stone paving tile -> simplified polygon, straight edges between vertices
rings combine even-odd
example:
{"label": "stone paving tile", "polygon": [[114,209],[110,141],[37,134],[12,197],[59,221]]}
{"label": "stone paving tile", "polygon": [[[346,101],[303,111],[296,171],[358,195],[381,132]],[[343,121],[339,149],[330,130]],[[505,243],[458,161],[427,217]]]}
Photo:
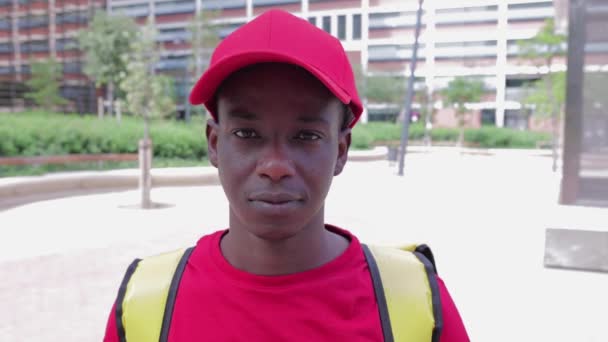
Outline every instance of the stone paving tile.
{"label": "stone paving tile", "polygon": [[[366,242],[397,244],[404,242],[428,242],[434,250],[440,271],[458,305],[473,341],[490,342],[537,341],[568,342],[607,342],[608,333],[605,329],[605,309],[608,305],[608,275],[545,269],[543,263],[545,228],[563,226],[607,230],[606,211],[586,208],[564,208],[556,205],[559,178],[550,172],[550,159],[469,157],[446,154],[441,156],[421,155],[408,157],[406,177],[400,178],[384,163],[350,163],[343,175],[336,178],[327,202],[327,221],[350,229]],[[107,317],[124,271],[133,258],[194,244],[200,235],[226,226],[226,207],[221,188],[194,188],[157,189],[153,193],[153,199],[174,205],[167,209],[145,212],[120,208],[137,198],[137,192],[129,192],[70,198],[37,203],[0,212],[0,230],[4,235],[0,242],[0,341],[101,341]]]}

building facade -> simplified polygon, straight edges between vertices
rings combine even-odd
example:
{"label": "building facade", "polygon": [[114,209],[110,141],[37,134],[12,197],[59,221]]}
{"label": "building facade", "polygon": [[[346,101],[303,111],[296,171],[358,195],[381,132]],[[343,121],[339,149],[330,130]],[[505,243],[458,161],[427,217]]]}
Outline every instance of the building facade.
{"label": "building facade", "polygon": [[[517,40],[532,38],[547,19],[555,16],[553,1],[523,0],[468,0],[464,1],[426,0],[424,6],[416,72],[417,87],[424,85],[430,93],[438,93],[454,76],[475,76],[483,79],[487,91],[481,102],[474,105],[476,113],[471,123],[475,125],[485,124],[521,128],[537,128],[522,110],[523,84],[538,79],[545,70],[531,65],[519,57]],[[214,21],[222,38],[263,11],[273,8],[285,9],[308,20],[341,40],[353,64],[360,65],[362,70],[369,75],[409,75],[418,1],[378,0],[128,0],[108,0],[108,11],[121,12],[143,22],[148,15],[153,14],[160,32],[159,38],[165,45],[164,57],[158,68],[168,72],[178,72],[186,69],[190,52],[187,45],[187,23],[194,13],[205,11],[219,11],[220,17]],[[439,125],[456,125],[452,109],[443,108],[440,101],[435,101],[436,121]],[[369,119],[383,115],[383,105],[369,103]],[[193,81],[182,79],[177,92],[183,96]],[[565,69],[562,59],[556,63],[558,68]]]}
{"label": "building facade", "polygon": [[0,111],[18,111],[30,105],[24,98],[25,87],[24,83],[30,76],[30,66],[32,62],[47,59],[52,56],[63,65],[63,73],[61,91],[62,96],[71,101],[68,110],[82,113],[95,111],[95,89],[91,82],[82,73],[82,54],[79,50],[76,35],[81,28],[86,27],[94,11],[105,7],[105,0],[0,0]]}
{"label": "building facade", "polygon": [[[91,13],[77,6],[103,5],[109,13],[124,13],[143,25],[149,15],[153,15],[159,31],[158,39],[164,47],[157,71],[175,75],[180,111],[186,107],[185,96],[194,81],[194,74],[189,78],[188,65],[192,53],[188,41],[188,24],[194,14],[212,10],[220,15],[212,21],[222,38],[260,13],[272,8],[285,9],[308,20],[341,40],[352,62],[369,75],[409,76],[418,1],[388,0],[104,0],[54,0],[41,2],[22,0],[0,0],[0,17],[10,19],[0,19],[0,73],[0,77],[18,82],[27,75],[27,58],[45,53],[65,55],[69,51],[72,57],[64,63],[67,85],[81,80],[82,74],[69,74],[69,70],[79,70],[76,60],[77,51],[66,50],[73,42],[68,29],[57,29],[61,24],[71,28],[84,23]],[[552,0],[428,0],[424,3],[416,74],[416,87],[425,86],[429,93],[437,94],[454,76],[475,76],[483,79],[487,91],[481,102],[473,105],[476,113],[470,123],[523,128],[535,128],[534,123],[522,114],[523,83],[540,78],[548,70],[530,64],[519,57],[517,41],[533,37],[545,20],[556,15]],[[444,107],[435,94],[433,105],[436,111],[435,120],[438,125],[448,126],[457,124],[452,110]],[[60,18],[49,9],[54,6],[57,13],[82,11],[78,23],[65,23],[69,16]],[[369,120],[387,113],[381,104],[369,103]],[[39,29],[14,29],[15,21],[19,25],[38,25]],[[25,33],[26,39],[15,45],[15,30],[21,38]],[[33,31],[41,31],[42,36],[29,39]],[[556,63],[555,69],[565,69],[563,60]],[[36,16],[27,24],[21,24],[27,16]],[[40,14],[24,14],[32,11],[36,7]],[[57,32],[65,32],[61,38],[57,38]],[[68,5],[75,10],[63,10]],[[14,69],[23,65],[22,71]]]}

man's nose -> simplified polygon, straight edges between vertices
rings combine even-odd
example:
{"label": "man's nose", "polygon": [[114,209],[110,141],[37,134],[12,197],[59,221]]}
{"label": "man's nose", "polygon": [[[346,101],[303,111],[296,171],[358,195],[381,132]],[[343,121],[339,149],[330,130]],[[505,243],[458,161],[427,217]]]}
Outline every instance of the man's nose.
{"label": "man's nose", "polygon": [[257,163],[257,172],[260,177],[269,179],[274,182],[280,181],[284,178],[291,177],[295,174],[295,168],[293,160],[290,157],[288,148],[279,144],[268,145],[264,150]]}

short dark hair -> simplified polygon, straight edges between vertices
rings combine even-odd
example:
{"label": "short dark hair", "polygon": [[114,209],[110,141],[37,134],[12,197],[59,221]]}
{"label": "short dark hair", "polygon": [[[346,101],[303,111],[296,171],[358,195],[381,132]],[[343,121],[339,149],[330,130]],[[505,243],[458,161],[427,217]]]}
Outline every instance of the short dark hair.
{"label": "short dark hair", "polygon": [[343,106],[344,110],[342,116],[343,114],[342,122],[340,128],[341,132],[347,129],[350,125],[354,118],[354,115],[350,106],[348,104]]}

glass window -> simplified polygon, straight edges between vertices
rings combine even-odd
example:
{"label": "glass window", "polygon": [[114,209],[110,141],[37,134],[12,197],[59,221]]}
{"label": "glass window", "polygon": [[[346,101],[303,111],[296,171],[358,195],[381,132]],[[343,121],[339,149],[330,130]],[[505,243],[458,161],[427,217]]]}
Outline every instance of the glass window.
{"label": "glass window", "polygon": [[345,40],[346,38],[346,16],[344,15],[339,15],[337,19],[338,19],[338,30],[337,34],[339,39],[341,40]]}
{"label": "glass window", "polygon": [[0,19],[0,29],[10,29],[11,27],[11,22],[7,19]]}
{"label": "glass window", "polygon": [[326,32],[331,33],[331,17],[329,16],[324,16],[322,20],[322,27]]}
{"label": "glass window", "polygon": [[316,17],[309,17],[308,20],[311,24],[316,26],[316,21],[317,23]]}
{"label": "glass window", "polygon": [[0,43],[0,53],[8,53],[13,51],[13,48],[12,43]]}
{"label": "glass window", "polygon": [[359,14],[355,14],[353,17],[353,29],[352,38],[353,40],[357,40],[361,39],[361,15]]}

